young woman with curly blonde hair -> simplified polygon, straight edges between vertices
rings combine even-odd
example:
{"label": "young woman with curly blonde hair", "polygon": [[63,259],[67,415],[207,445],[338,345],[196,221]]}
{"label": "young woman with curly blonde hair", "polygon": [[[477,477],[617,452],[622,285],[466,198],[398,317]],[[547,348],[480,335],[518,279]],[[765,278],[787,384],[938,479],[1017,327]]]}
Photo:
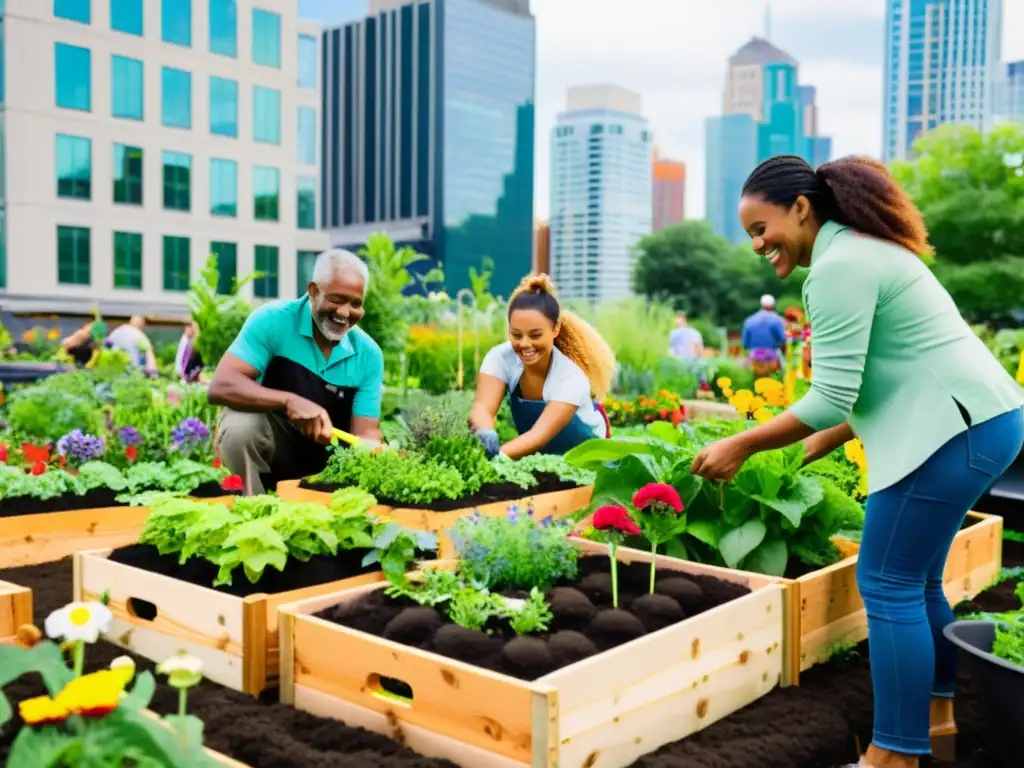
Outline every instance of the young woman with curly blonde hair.
{"label": "young woman with curly blonde hair", "polygon": [[[508,341],[491,349],[483,360],[477,382],[476,397],[469,415],[470,425],[491,456],[501,452],[512,459],[536,453],[561,454],[590,439],[607,437],[607,421],[599,403],[609,390],[616,366],[613,352],[596,330],[576,315],[561,308],[557,299],[555,286],[546,274],[533,274],[524,278],[511,297],[508,310]],[[507,392],[518,436],[501,447],[494,427],[495,417]]]}

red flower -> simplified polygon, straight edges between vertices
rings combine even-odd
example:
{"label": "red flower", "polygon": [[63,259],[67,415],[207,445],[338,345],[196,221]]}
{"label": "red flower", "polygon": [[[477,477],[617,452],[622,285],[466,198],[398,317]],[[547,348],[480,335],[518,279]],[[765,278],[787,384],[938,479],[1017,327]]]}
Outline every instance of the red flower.
{"label": "red flower", "polygon": [[222,462],[220,458],[214,458],[212,464],[212,466],[216,469],[217,469],[221,468],[222,464]]}
{"label": "red flower", "polygon": [[228,491],[242,491],[244,486],[243,479],[238,475],[230,475],[223,480],[221,484],[222,489]]}
{"label": "red flower", "polygon": [[8,458],[8,449],[6,444],[0,444],[0,463],[6,463]]}
{"label": "red flower", "polygon": [[37,461],[32,464],[30,470],[31,474],[36,476],[44,474],[46,472],[47,466],[45,462],[41,461]]}
{"label": "red flower", "polygon": [[124,454],[125,458],[129,461],[136,461],[138,452],[136,446],[129,446],[125,449]]}
{"label": "red flower", "polygon": [[662,483],[649,483],[637,491],[632,500],[634,506],[638,509],[643,509],[654,503],[659,503],[668,506],[677,514],[683,512],[683,503],[678,493],[672,486]]}
{"label": "red flower", "polygon": [[28,443],[22,443],[22,451],[26,462],[31,463],[41,462],[45,463],[49,461],[50,457],[50,450],[49,446],[40,447],[32,445]]}
{"label": "red flower", "polygon": [[598,530],[610,530],[629,535],[642,535],[641,531],[626,509],[620,506],[609,505],[601,507],[595,511],[592,520],[593,527]]}
{"label": "red flower", "polygon": [[67,460],[65,456],[62,455],[58,457],[58,466],[63,469],[66,465]]}
{"label": "red flower", "polygon": [[670,416],[670,420],[673,426],[678,426],[682,422],[685,417],[685,412],[683,406],[680,406],[680,408],[672,412]]}
{"label": "red flower", "polygon": [[667,419],[668,415],[668,410],[665,408],[661,408],[658,413],[660,419],[663,420]]}

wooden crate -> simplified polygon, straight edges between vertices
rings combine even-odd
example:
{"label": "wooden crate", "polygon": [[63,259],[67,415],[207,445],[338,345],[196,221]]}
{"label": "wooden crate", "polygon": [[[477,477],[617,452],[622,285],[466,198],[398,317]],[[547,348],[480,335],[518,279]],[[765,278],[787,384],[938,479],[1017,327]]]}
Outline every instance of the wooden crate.
{"label": "wooden crate", "polygon": [[33,617],[32,594],[31,590],[5,581],[0,581],[0,644],[13,642],[19,628],[33,623]]}
{"label": "wooden crate", "polygon": [[[109,607],[114,617],[112,627],[103,639],[158,663],[182,649],[202,660],[204,676],[228,688],[258,695],[263,689],[276,686],[279,667],[278,609],[281,604],[384,580],[379,571],[325,584],[274,594],[256,594],[241,598],[109,560],[111,548],[74,553],[74,600],[99,600],[105,591],[109,594]],[[140,611],[145,615],[156,613],[152,619],[139,616]]]}
{"label": "wooden crate", "polygon": [[[858,544],[846,541],[844,554],[853,555],[838,563],[798,579],[787,598],[799,609],[799,644],[790,648],[801,671],[827,660],[838,647],[860,642],[867,638],[866,612],[856,584],[856,569]],[[954,540],[945,566],[944,579],[945,594],[952,604],[974,597],[993,583],[1001,571],[1002,518],[971,512],[967,515],[978,522],[959,531]]]}
{"label": "wooden crate", "polygon": [[741,417],[732,405],[712,400],[705,400],[695,399],[693,400],[685,400],[681,403],[684,407],[687,420],[692,421],[715,420],[736,420]]}
{"label": "wooden crate", "polygon": [[[391,736],[424,755],[446,758],[464,768],[549,768],[622,767],[667,743],[680,740],[758,699],[777,685],[783,673],[785,625],[783,591],[777,580],[658,556],[657,566],[685,573],[705,574],[748,585],[753,593],[529,683],[314,618],[313,613],[383,586],[373,585],[282,606],[279,613],[282,640],[281,697],[298,708]],[[400,700],[380,690],[381,677],[403,680],[413,689],[413,699]],[[621,548],[620,562],[651,562],[651,554]],[[575,542],[586,556],[606,556],[606,548],[591,542]]]}
{"label": "wooden crate", "polygon": [[[0,569],[27,566],[57,561],[82,550],[120,547],[136,542],[150,511],[148,507],[121,506],[34,514],[0,518]],[[231,503],[233,496],[200,499],[210,503]]]}
{"label": "wooden crate", "polygon": [[[370,511],[380,516],[385,516],[410,529],[429,531],[439,534],[439,559],[454,558],[457,554],[453,543],[446,532],[454,526],[459,518],[475,512],[488,516],[504,516],[512,505],[532,506],[535,518],[540,519],[549,516],[558,519],[589,505],[593,494],[593,485],[528,496],[519,499],[495,502],[474,507],[446,511],[393,507],[378,505]],[[277,491],[279,497],[288,500],[329,504],[331,494],[299,487],[299,481],[285,481],[278,484]]]}

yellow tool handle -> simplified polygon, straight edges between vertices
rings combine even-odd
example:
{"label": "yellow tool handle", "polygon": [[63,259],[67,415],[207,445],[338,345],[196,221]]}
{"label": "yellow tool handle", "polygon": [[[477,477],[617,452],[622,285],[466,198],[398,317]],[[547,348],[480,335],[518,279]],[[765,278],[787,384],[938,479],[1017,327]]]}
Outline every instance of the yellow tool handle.
{"label": "yellow tool handle", "polygon": [[354,445],[362,440],[361,439],[349,433],[339,429],[335,428],[331,431],[334,437],[350,444],[350,445]]}

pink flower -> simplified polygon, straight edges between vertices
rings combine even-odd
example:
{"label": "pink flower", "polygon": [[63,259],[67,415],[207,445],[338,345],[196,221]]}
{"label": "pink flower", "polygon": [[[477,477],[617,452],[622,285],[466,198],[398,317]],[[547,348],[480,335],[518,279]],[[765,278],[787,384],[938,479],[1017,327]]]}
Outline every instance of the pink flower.
{"label": "pink flower", "polygon": [[0,463],[6,463],[8,459],[8,448],[6,444],[0,444]]}
{"label": "pink flower", "polygon": [[133,445],[126,448],[124,452],[125,458],[129,461],[135,461],[137,458],[137,447]]}
{"label": "pink flower", "polygon": [[662,483],[649,483],[637,491],[632,500],[634,506],[638,509],[644,509],[654,503],[663,504],[670,508],[677,514],[683,512],[683,503],[678,493],[672,486]]}
{"label": "pink flower", "polygon": [[592,520],[593,527],[598,530],[613,531],[628,535],[641,535],[642,532],[625,508],[614,505],[602,506],[595,511]]}

